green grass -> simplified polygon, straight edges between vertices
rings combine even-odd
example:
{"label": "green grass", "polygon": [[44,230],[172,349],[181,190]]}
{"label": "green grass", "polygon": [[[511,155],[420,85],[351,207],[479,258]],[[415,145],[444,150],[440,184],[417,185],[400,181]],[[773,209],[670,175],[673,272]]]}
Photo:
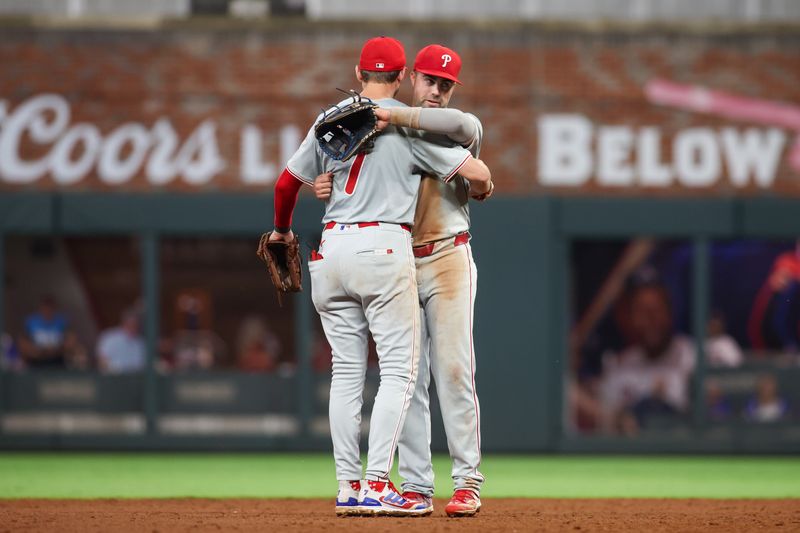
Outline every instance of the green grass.
{"label": "green grass", "polygon": [[[0,453],[0,498],[68,498],[261,497],[274,498],[333,497],[336,487],[332,457],[325,454],[140,454]],[[800,458],[782,457],[722,457],[712,456],[670,457],[512,456],[485,456],[481,470],[487,479],[483,492],[484,497],[536,497],[595,498],[606,497],[693,498],[800,498]],[[437,455],[434,462],[437,481],[437,496],[447,497],[451,490],[449,458]]]}

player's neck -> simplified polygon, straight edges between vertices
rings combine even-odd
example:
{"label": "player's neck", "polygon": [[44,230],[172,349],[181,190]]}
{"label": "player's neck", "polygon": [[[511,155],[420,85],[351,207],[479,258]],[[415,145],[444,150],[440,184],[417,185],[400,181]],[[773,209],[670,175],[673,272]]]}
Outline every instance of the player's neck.
{"label": "player's neck", "polygon": [[395,84],[377,83],[367,83],[362,86],[361,96],[363,96],[374,100],[388,98],[393,98],[397,91]]}

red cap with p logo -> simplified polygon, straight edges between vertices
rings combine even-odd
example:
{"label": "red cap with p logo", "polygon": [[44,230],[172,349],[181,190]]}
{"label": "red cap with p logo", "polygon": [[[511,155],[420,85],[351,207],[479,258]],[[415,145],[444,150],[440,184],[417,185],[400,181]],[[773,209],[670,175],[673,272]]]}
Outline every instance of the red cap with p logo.
{"label": "red cap with p logo", "polygon": [[361,52],[359,63],[359,70],[385,72],[398,71],[403,69],[406,65],[406,59],[403,44],[394,38],[381,36],[370,39],[364,45]]}
{"label": "red cap with p logo", "polygon": [[433,44],[423,48],[417,55],[414,66],[414,70],[421,73],[444,78],[462,84],[458,79],[462,64],[460,56],[453,50],[441,45]]}

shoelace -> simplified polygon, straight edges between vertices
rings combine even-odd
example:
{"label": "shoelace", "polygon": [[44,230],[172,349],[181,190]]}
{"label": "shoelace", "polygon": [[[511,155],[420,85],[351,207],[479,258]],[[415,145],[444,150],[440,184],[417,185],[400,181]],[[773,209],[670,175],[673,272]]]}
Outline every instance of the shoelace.
{"label": "shoelace", "polygon": [[387,484],[389,489],[398,494],[400,493],[393,484],[391,480],[384,481],[380,481],[368,480],[369,485],[371,489],[377,492],[381,492]]}
{"label": "shoelace", "polygon": [[467,503],[468,501],[477,499],[477,495],[473,491],[466,489],[460,489],[456,490],[451,501],[455,501],[461,503]]}
{"label": "shoelace", "polygon": [[421,493],[408,491],[402,494],[403,498],[407,500],[418,501],[422,502],[426,499],[425,498]]}

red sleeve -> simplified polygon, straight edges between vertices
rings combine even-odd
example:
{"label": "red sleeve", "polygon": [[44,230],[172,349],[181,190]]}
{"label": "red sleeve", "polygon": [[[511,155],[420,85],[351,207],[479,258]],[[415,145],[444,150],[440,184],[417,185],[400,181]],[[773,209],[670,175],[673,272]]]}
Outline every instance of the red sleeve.
{"label": "red sleeve", "polygon": [[275,185],[274,202],[274,224],[276,228],[290,228],[292,223],[292,216],[297,201],[298,193],[302,185],[300,181],[290,174],[288,170],[284,169],[277,181]]}

